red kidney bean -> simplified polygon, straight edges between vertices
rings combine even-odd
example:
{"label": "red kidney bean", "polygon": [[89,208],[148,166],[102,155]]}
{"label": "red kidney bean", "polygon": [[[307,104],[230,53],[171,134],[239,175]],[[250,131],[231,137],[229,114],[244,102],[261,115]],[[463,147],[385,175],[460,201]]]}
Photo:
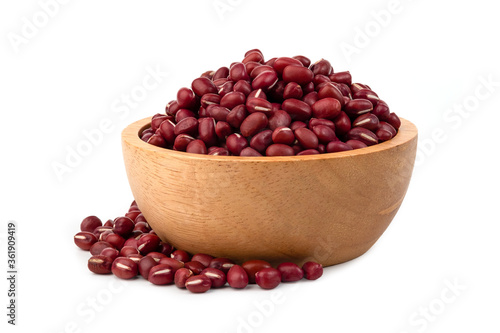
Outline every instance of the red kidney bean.
{"label": "red kidney bean", "polygon": [[191,89],[187,88],[180,88],[177,94],[177,101],[181,109],[185,109],[194,110],[196,106],[197,103],[195,94]]}
{"label": "red kidney bean", "polygon": [[126,246],[130,247],[137,248],[137,239],[133,238],[130,238],[126,240],[122,248]]}
{"label": "red kidney bean", "polygon": [[390,113],[386,121],[397,130],[398,129],[400,128],[401,124],[401,122],[398,116],[394,113]]}
{"label": "red kidney bean", "polygon": [[284,91],[286,84],[284,81],[280,80],[269,90],[270,99],[274,101],[275,102],[281,102],[283,101],[283,97]]}
{"label": "red kidney bean", "polygon": [[208,155],[219,156],[230,156],[230,154],[228,150],[224,148],[220,147],[214,147],[215,149],[208,153]]}
{"label": "red kidney bean", "polygon": [[321,99],[332,98],[337,99],[343,108],[344,104],[344,97],[340,90],[335,86],[331,83],[328,83],[322,88],[318,91],[318,98]]}
{"label": "red kidney bean", "polygon": [[246,63],[252,61],[260,63],[264,61],[264,59],[263,55],[261,51],[257,49],[255,49],[253,50],[247,51],[246,55],[245,53],[245,57],[242,62],[242,63]]}
{"label": "red kidney bean", "polygon": [[222,97],[220,102],[220,106],[230,109],[234,108],[238,105],[243,104],[245,103],[246,97],[242,92],[237,91],[233,91],[228,93]]}
{"label": "red kidney bean", "polygon": [[246,147],[241,151],[240,156],[244,156],[251,157],[251,156],[255,157],[264,156],[256,150],[250,147]]}
{"label": "red kidney bean", "polygon": [[103,255],[109,257],[111,260],[112,261],[118,257],[119,255],[119,251],[116,249],[108,247],[109,248],[105,248],[101,251],[100,255]]}
{"label": "red kidney bean", "polygon": [[126,257],[127,258],[128,258],[135,262],[137,265],[139,262],[144,256],[143,256],[139,254],[131,254]]}
{"label": "red kidney bean", "polygon": [[154,133],[143,133],[141,137],[141,140],[147,143],[149,139],[150,139],[153,134]]}
{"label": "red kidney bean", "polygon": [[309,280],[315,280],[319,278],[323,275],[323,268],[321,264],[314,262],[310,262],[310,261],[305,263],[302,267],[304,274],[305,278]]}
{"label": "red kidney bean", "polygon": [[219,87],[218,93],[221,98],[225,96],[227,94],[233,92],[234,84],[232,81],[228,81],[224,83]]}
{"label": "red kidney bean", "polygon": [[280,127],[276,129],[275,129],[272,134],[272,140],[275,144],[279,144],[292,145],[295,141],[295,136],[293,132],[290,128],[286,127]]}
{"label": "red kidney bean", "polygon": [[211,80],[213,76],[214,72],[215,71],[207,71],[203,73],[199,76],[202,78],[206,78]]}
{"label": "red kidney bean", "polygon": [[208,267],[213,268],[220,270],[226,274],[227,274],[230,268],[235,265],[234,261],[231,260],[227,258],[216,258],[212,259]]}
{"label": "red kidney bean", "polygon": [[326,146],[326,152],[331,153],[344,151],[353,150],[353,148],[349,145],[343,142],[339,141],[330,141]]}
{"label": "red kidney bean", "polygon": [[166,254],[159,252],[158,252],[152,251],[154,252],[150,252],[145,256],[153,258],[157,263],[163,258],[168,258]]}
{"label": "red kidney bean", "polygon": [[296,130],[295,130],[294,134],[301,146],[305,148],[306,149],[313,149],[317,148],[319,143],[318,138],[314,132],[307,128],[300,128]]}
{"label": "red kidney bean", "polygon": [[201,78],[196,78],[192,83],[192,89],[195,94],[201,97],[202,96],[209,93],[217,93],[217,88],[213,83],[213,81],[209,79],[204,77],[199,77]]}
{"label": "red kidney bean", "polygon": [[328,82],[328,83],[331,82],[331,81],[328,76],[322,75],[323,74],[318,74],[314,76],[313,82],[315,87],[318,86],[323,83]]}
{"label": "red kidney bean", "polygon": [[264,71],[257,75],[253,80],[251,85],[253,89],[262,89],[267,90],[271,88],[277,83],[278,79],[277,73],[273,70],[268,70],[270,71]]}
{"label": "red kidney bean", "polygon": [[148,143],[155,146],[163,148],[167,147],[167,143],[166,142],[159,132],[158,132],[154,134],[147,140],[147,144]]}
{"label": "red kidney bean", "polygon": [[280,75],[282,75],[284,70],[287,66],[292,65],[303,67],[303,65],[301,61],[288,57],[280,57],[278,58],[277,58],[273,65],[274,70]]}
{"label": "red kidney bean", "polygon": [[305,149],[307,150],[302,150],[295,154],[298,156],[307,155],[313,155],[320,154],[318,150],[316,149]]}
{"label": "red kidney bean", "polygon": [[190,117],[196,117],[196,115],[193,111],[186,109],[180,109],[176,114],[175,119],[176,123],[178,123],[185,118]]}
{"label": "red kidney bean", "polygon": [[379,121],[378,117],[377,117],[371,113],[366,113],[362,115],[357,117],[352,123],[352,127],[362,127],[372,131],[376,131],[378,129],[379,125]]}
{"label": "red kidney bean", "polygon": [[240,104],[242,105],[238,105],[232,109],[229,113],[226,118],[227,123],[228,123],[235,128],[239,128],[244,119],[247,117],[248,113],[246,108],[244,104]]}
{"label": "red kidney bean", "polygon": [[339,90],[342,94],[344,98],[344,104],[348,102],[348,101],[352,99],[352,95],[349,87],[346,84],[340,83],[335,84],[335,85]]}
{"label": "red kidney bean", "polygon": [[97,238],[93,233],[84,231],[86,232],[78,232],[74,237],[74,241],[77,246],[83,250],[87,251],[97,242]]}
{"label": "red kidney bean", "polygon": [[240,151],[248,146],[248,142],[246,138],[239,134],[235,133],[229,135],[226,140],[227,148],[231,154],[238,156],[242,152]]}
{"label": "red kidney bean", "polygon": [[330,127],[323,125],[317,125],[312,128],[313,133],[317,136],[317,137],[319,141],[320,142],[324,144],[328,144],[328,143],[337,139],[337,138],[334,131]]}
{"label": "red kidney bean", "polygon": [[134,221],[137,216],[142,212],[138,210],[131,211],[130,209],[125,215],[125,217],[127,217]]}
{"label": "red kidney bean", "polygon": [[177,287],[182,289],[185,288],[185,284],[187,280],[188,279],[194,275],[194,273],[190,270],[186,268],[179,268],[175,273],[174,278],[174,282]]}
{"label": "red kidney bean", "polygon": [[368,89],[361,89],[353,94],[353,98],[356,99],[365,99],[369,100],[372,104],[372,105],[376,106],[379,100],[379,99],[378,95],[374,92]]}
{"label": "red kidney bean", "polygon": [[371,89],[368,86],[360,83],[352,83],[350,87],[351,90],[353,94],[363,89]]}
{"label": "red kidney bean", "polygon": [[207,149],[205,143],[201,140],[197,139],[189,143],[187,147],[186,146],[186,151],[187,153],[200,154],[207,154]]}
{"label": "red kidney bean", "polygon": [[345,105],[344,110],[349,116],[351,116],[355,117],[369,112],[373,110],[373,105],[369,100],[365,99],[355,99],[350,101]]}
{"label": "red kidney bean", "polygon": [[215,80],[214,81],[221,78],[227,78],[229,75],[229,68],[225,67],[222,67],[215,71],[215,72],[213,76],[212,80]]}
{"label": "red kidney bean", "polygon": [[313,91],[304,96],[302,100],[306,103],[311,106],[319,100],[317,92]]}
{"label": "red kidney bean", "polygon": [[290,115],[292,119],[301,121],[305,121],[310,118],[312,114],[312,110],[310,106],[306,103],[297,99],[286,99],[282,104],[282,109]]}
{"label": "red kidney bean", "polygon": [[[92,233],[99,239],[101,234],[108,231],[112,231],[113,228],[108,226],[99,226],[94,229]],[[114,225],[114,222],[113,223]]]}
{"label": "red kidney bean", "polygon": [[258,271],[255,275],[256,282],[261,288],[266,289],[273,289],[277,287],[280,283],[281,281],[281,275],[279,271],[277,269],[273,268],[265,268],[263,269]]}
{"label": "red kidney bean", "polygon": [[347,134],[347,138],[350,140],[358,140],[364,143],[369,146],[373,145],[378,143],[378,137],[371,131],[367,129],[360,127],[355,127],[357,128],[352,128]]}
{"label": "red kidney bean", "polygon": [[179,151],[185,151],[189,143],[195,140],[193,137],[185,134],[181,134],[176,137],[173,145],[173,149]]}
{"label": "red kidney bean", "polygon": [[293,148],[287,145],[281,144],[271,144],[266,150],[266,156],[291,156],[295,155],[295,152]]}
{"label": "red kidney bean", "polygon": [[351,121],[348,115],[343,111],[333,120],[335,127],[336,135],[338,136],[342,136],[346,134],[351,128]]}
{"label": "red kidney bean", "polygon": [[266,150],[268,146],[272,144],[272,135],[273,131],[269,130],[265,130],[263,131],[258,133],[254,136],[252,138],[250,141],[250,147],[254,149],[261,154],[265,153]]}
{"label": "red kidney bean", "polygon": [[159,128],[159,132],[161,135],[165,140],[168,145],[172,145],[175,139],[175,133],[174,128],[175,130],[175,125],[171,120],[167,120],[163,122],[162,122]]}
{"label": "red kidney bean", "polygon": [[138,275],[138,265],[132,260],[128,258],[122,257],[118,257],[113,261],[111,269],[112,273],[119,278],[124,279],[130,279]]}
{"label": "red kidney bean", "polygon": [[246,96],[248,96],[252,90],[252,87],[249,82],[244,80],[241,80],[235,83],[233,87],[233,91],[242,93]]}
{"label": "red kidney bean", "polygon": [[329,79],[334,82],[341,83],[345,84],[349,86],[352,84],[352,77],[349,71],[345,71],[343,72],[339,72],[330,74]]}
{"label": "red kidney bean", "polygon": [[212,283],[210,278],[204,275],[197,275],[190,277],[186,280],[185,284],[186,290],[187,288],[190,292],[197,293],[203,293],[207,291],[211,288]]}
{"label": "red kidney bean", "polygon": [[128,246],[124,246],[120,251],[120,256],[125,257],[126,257],[132,254],[140,254],[138,249],[134,247]]}
{"label": "red kidney bean", "polygon": [[174,276],[175,272],[172,267],[166,264],[159,264],[152,267],[150,268],[148,276],[148,281],[156,285],[163,285],[172,284],[174,280]]}
{"label": "red kidney bean", "polygon": [[270,130],[274,130],[279,127],[289,127],[291,123],[291,117],[286,111],[282,110],[276,110],[269,118],[269,123],[268,123]]}
{"label": "red kidney bean", "polygon": [[220,121],[216,123],[215,130],[216,136],[220,139],[226,139],[226,137],[233,133],[233,131],[230,124],[228,122]]}
{"label": "red kidney bean", "polygon": [[255,283],[255,274],[259,271],[265,268],[270,268],[271,266],[272,265],[268,262],[263,260],[250,260],[245,262],[240,266],[246,271],[247,275],[248,273],[249,283]]}
{"label": "red kidney bean", "polygon": [[175,259],[166,257],[167,258],[161,258],[159,262],[157,263],[170,266],[174,271],[174,272],[178,270],[179,269],[184,267],[184,263]]}
{"label": "red kidney bean", "polygon": [[312,129],[316,126],[321,125],[328,127],[334,131],[335,133],[335,125],[333,121],[331,120],[325,119],[311,118],[309,121],[307,128]]}
{"label": "red kidney bean", "polygon": [[255,135],[256,133],[265,128],[268,124],[268,120],[265,114],[261,112],[256,112],[251,114],[247,117],[245,119],[242,123],[240,127],[240,131],[243,136],[248,137]]}
{"label": "red kidney bean", "polygon": [[367,147],[367,146],[364,142],[357,140],[349,140],[345,142],[345,143],[350,146],[354,149],[359,149]]}
{"label": "red kidney bean", "polygon": [[137,246],[137,250],[139,250],[141,254],[145,255],[158,249],[161,240],[160,239],[157,235],[151,234],[146,234],[144,235],[138,239]]}
{"label": "red kidney bean", "polygon": [[236,63],[230,67],[229,72],[229,79],[235,82],[239,81],[240,80],[250,80],[250,78],[247,72],[246,67],[243,63]]}
{"label": "red kidney bean", "polygon": [[325,60],[326,59],[322,59],[312,65],[311,66],[312,72],[313,70],[314,75],[321,74],[329,76],[333,71],[333,69],[329,61]]}
{"label": "red kidney bean", "polygon": [[207,93],[202,96],[200,102],[202,107],[206,108],[211,105],[216,105],[220,104],[221,96],[217,94],[217,90],[216,93]]}
{"label": "red kidney bean", "polygon": [[304,274],[303,270],[297,265],[294,263],[289,262],[285,262],[278,265],[277,269],[281,275],[281,282],[293,282],[301,280],[303,278]]}
{"label": "red kidney bean", "polygon": [[113,231],[114,233],[119,235],[125,237],[132,233],[133,230],[135,226],[134,222],[129,218],[125,217],[118,217],[114,222]]}
{"label": "red kidney bean", "polygon": [[163,114],[157,114],[153,116],[151,120],[151,129],[153,132],[157,130],[162,122],[167,120],[171,120],[174,119],[170,116]]}
{"label": "red kidney bean", "polygon": [[176,124],[174,130],[174,134],[177,136],[181,134],[184,134],[192,136],[197,136],[198,132],[198,119],[194,117],[186,117]]}
{"label": "red kidney bean", "polygon": [[186,251],[182,250],[174,250],[176,251],[172,252],[171,257],[172,258],[179,261],[183,262],[187,262],[190,261],[190,256]]}
{"label": "red kidney bean", "polygon": [[233,265],[229,270],[227,274],[227,281],[228,283],[232,288],[241,289],[245,288],[248,284],[249,282],[249,278],[247,273],[245,269],[241,266],[237,265]]}
{"label": "red kidney bean", "polygon": [[108,234],[104,239],[104,241],[108,242],[110,244],[115,248],[119,250],[122,248],[125,242],[125,239],[121,236],[117,234],[111,233],[112,234]]}
{"label": "red kidney bean", "polygon": [[99,255],[102,251],[104,249],[109,247],[113,248],[113,247],[110,243],[103,241],[99,241],[95,243],[90,247],[90,253],[93,255]]}
{"label": "red kidney bean", "polygon": [[209,266],[210,263],[214,257],[210,255],[202,253],[197,253],[192,256],[191,261],[193,261],[200,262],[205,268]]}
{"label": "red kidney bean", "polygon": [[145,256],[139,260],[138,267],[139,272],[142,277],[148,280],[150,269],[158,265],[157,261],[152,257],[148,256]]}
{"label": "red kidney bean", "polygon": [[300,128],[307,128],[307,124],[301,121],[293,121],[295,122],[291,123],[290,128],[291,128],[293,132],[294,131]]}
{"label": "red kidney bean", "polygon": [[110,274],[111,272],[111,268],[113,261],[110,257],[102,255],[93,255],[88,261],[88,269],[92,272],[96,274]]}
{"label": "red kidney bean", "polygon": [[111,230],[105,230],[104,232],[100,233],[99,238],[98,236],[98,241],[105,241],[105,240],[108,235],[113,233],[113,231]]}
{"label": "red kidney bean", "polygon": [[252,71],[256,68],[263,65],[261,63],[250,61],[252,62],[245,63],[245,66],[247,70],[247,72],[250,76],[251,79],[255,78],[251,76]]}
{"label": "red kidney bean", "polygon": [[323,98],[314,103],[311,108],[313,116],[317,118],[332,119],[336,118],[340,114],[341,110],[341,103],[337,99],[333,98]]}
{"label": "red kidney bean", "polygon": [[223,287],[226,283],[226,274],[222,271],[218,269],[212,268],[205,268],[201,273],[201,275],[204,275],[208,277],[211,281],[211,287],[214,288],[219,288]]}
{"label": "red kidney bean", "polygon": [[393,136],[392,133],[387,130],[383,128],[379,128],[375,133],[377,136],[379,140],[379,142],[382,142],[390,140]]}
{"label": "red kidney bean", "polygon": [[89,216],[85,218],[84,218],[80,225],[80,230],[83,232],[90,232],[92,233],[98,227],[102,226],[102,222],[98,217],[94,216]]}
{"label": "red kidney bean", "polygon": [[267,100],[267,97],[265,93],[262,89],[256,89],[258,90],[254,90],[248,95],[247,100],[251,98],[260,98],[266,100]]}
{"label": "red kidney bean", "polygon": [[189,269],[196,275],[197,275],[201,273],[205,267],[204,265],[199,262],[195,261],[185,262],[184,267],[185,267]]}
{"label": "red kidney bean", "polygon": [[397,130],[391,125],[388,123],[384,121],[380,121],[379,125],[379,129],[382,129],[389,132],[391,135],[391,137],[393,137],[397,134]]}
{"label": "red kidney bean", "polygon": [[301,99],[303,95],[303,92],[301,86],[295,82],[290,82],[285,86],[283,94],[283,98],[286,99],[292,98],[297,99]]}
{"label": "red kidney bean", "polygon": [[198,138],[202,140],[207,146],[212,146],[216,144],[217,142],[216,126],[215,119],[211,117],[206,117],[208,118],[204,118],[197,120],[199,121],[198,130]]}
{"label": "red kidney bean", "polygon": [[172,100],[166,105],[165,110],[165,114],[171,116],[175,116],[175,114],[179,109],[178,104],[176,100]]}
{"label": "red kidney bean", "polygon": [[248,111],[248,112],[252,113],[256,112],[260,112],[268,114],[272,111],[272,104],[268,101],[264,99],[260,98],[248,98],[246,102],[246,107]]}
{"label": "red kidney bean", "polygon": [[388,106],[387,103],[381,100],[379,100],[379,101],[375,107],[373,109],[372,113],[380,119],[378,120],[385,121],[388,119],[388,118],[390,114],[390,111]]}
{"label": "red kidney bean", "polygon": [[271,66],[265,65],[261,65],[252,69],[251,73],[250,71],[250,76],[253,80],[254,79],[259,75],[264,72],[268,71],[275,72],[274,68]]}
{"label": "red kidney bean", "polygon": [[301,85],[305,85],[313,80],[314,76],[313,72],[307,67],[292,65],[284,67],[282,75],[284,82],[288,83],[289,82],[295,82]]}
{"label": "red kidney bean", "polygon": [[301,55],[299,55],[292,57],[292,58],[300,61],[304,67],[309,67],[311,63],[311,61],[310,59],[306,57]]}

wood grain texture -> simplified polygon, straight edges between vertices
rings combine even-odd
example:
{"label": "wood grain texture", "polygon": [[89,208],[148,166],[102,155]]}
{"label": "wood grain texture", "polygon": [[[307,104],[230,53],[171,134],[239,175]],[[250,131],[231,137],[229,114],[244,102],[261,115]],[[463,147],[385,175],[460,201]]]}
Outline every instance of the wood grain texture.
{"label": "wood grain texture", "polygon": [[363,149],[329,154],[285,157],[240,157],[196,155],[156,147],[140,140],[138,133],[148,127],[150,119],[146,118],[129,125],[122,133],[122,148],[128,178],[135,200],[152,227],[163,240],[191,253],[207,253],[214,256],[231,258],[239,262],[251,259],[263,259],[274,263],[290,261],[300,264],[311,259],[327,266],[348,261],[365,253],[385,231],[402,203],[411,178],[417,147],[417,128],[404,118],[397,136],[389,141]]}

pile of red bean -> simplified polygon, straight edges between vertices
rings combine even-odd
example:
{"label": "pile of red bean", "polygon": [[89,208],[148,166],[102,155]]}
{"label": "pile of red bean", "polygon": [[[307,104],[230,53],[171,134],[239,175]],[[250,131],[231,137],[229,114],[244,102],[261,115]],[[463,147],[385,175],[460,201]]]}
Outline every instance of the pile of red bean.
{"label": "pile of red bean", "polygon": [[176,99],[167,104],[165,113],[153,115],[150,127],[141,133],[141,139],[156,146],[192,153],[227,156],[284,156],[329,153],[362,148],[389,140],[395,136],[401,124],[400,120],[367,84],[353,83],[349,71],[335,73],[329,61],[322,59],[312,64],[308,58],[303,56],[273,58],[265,61],[261,50],[254,49],[247,52],[243,60],[214,71],[207,71],[193,81],[191,88],[180,88]]}
{"label": "pile of red bean", "polygon": [[165,285],[174,284],[180,288],[185,288],[194,293],[200,293],[205,292],[212,288],[220,288],[228,284],[233,288],[244,288],[250,283],[255,283],[264,289],[272,289],[276,287],[282,282],[291,282],[300,280],[304,277],[309,280],[317,280],[323,273],[323,268],[320,263],[306,262],[302,267],[290,262],[283,263],[274,268],[268,262],[261,260],[251,260],[238,265],[233,261],[227,258],[215,258],[207,254],[200,253],[192,255],[180,249],[175,249],[169,244],[161,240],[150,227],[134,200],[125,216],[103,223],[97,216],[88,216],[81,223],[80,227],[81,231],[74,236],[74,242],[78,247],[91,253],[88,263],[89,270],[97,274],[113,274],[119,278],[130,279],[140,275],[155,285]]}

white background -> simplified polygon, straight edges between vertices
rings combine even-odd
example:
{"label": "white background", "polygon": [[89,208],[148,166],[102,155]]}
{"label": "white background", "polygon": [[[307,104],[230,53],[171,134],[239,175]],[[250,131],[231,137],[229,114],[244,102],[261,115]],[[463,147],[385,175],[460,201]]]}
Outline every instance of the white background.
{"label": "white background", "polygon": [[[7,325],[7,281],[3,272],[0,285],[1,332],[79,332],[198,331],[207,332],[499,332],[499,220],[498,216],[500,93],[499,15],[491,0],[461,1],[400,0],[395,10],[390,0],[364,1],[264,1],[260,0],[182,1],[68,1],[50,9],[50,18],[37,0],[5,1],[0,5],[1,47],[0,75],[1,195],[0,265],[6,273],[6,224],[13,219],[18,225],[18,268],[17,327]],[[328,58],[336,71],[350,70],[356,82],[368,83],[400,116],[413,121],[419,128],[419,154],[408,194],[392,224],[376,245],[360,259],[326,269],[320,281],[282,285],[272,293],[255,287],[238,292],[229,288],[197,295],[171,287],[156,287],[141,279],[124,283],[112,276],[96,276],[86,269],[87,254],[72,243],[83,217],[94,214],[105,220],[124,214],[132,200],[121,157],[120,132],[127,124],[162,111],[166,103],[175,97],[176,91],[203,72],[241,60],[246,50],[259,47],[267,58],[303,54],[314,60]],[[84,131],[96,130],[103,119],[109,119],[114,128],[59,180],[53,168],[54,163],[65,163],[68,152],[86,140]],[[113,112],[124,103],[120,99],[140,87],[150,68],[166,72],[160,84],[125,114]],[[29,21],[39,26],[29,30]]]}

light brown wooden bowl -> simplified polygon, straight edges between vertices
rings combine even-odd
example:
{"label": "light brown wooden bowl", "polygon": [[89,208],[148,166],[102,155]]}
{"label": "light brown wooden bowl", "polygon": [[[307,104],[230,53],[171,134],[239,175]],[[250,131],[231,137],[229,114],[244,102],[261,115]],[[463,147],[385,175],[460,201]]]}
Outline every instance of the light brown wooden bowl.
{"label": "light brown wooden bowl", "polygon": [[369,147],[352,151],[317,155],[285,157],[239,157],[198,155],[161,148],[143,142],[138,134],[150,126],[150,119],[146,118],[130,125],[122,132],[122,146],[127,175],[134,198],[150,225],[163,240],[191,253],[206,253],[219,257],[227,257],[240,262],[251,259],[262,259],[274,263],[290,261],[300,264],[309,260],[317,261],[326,266],[342,263],[362,255],[373,245],[386,229],[400,207],[408,187],[412,172],[417,149],[417,128],[404,118],[399,132],[392,140]]}

